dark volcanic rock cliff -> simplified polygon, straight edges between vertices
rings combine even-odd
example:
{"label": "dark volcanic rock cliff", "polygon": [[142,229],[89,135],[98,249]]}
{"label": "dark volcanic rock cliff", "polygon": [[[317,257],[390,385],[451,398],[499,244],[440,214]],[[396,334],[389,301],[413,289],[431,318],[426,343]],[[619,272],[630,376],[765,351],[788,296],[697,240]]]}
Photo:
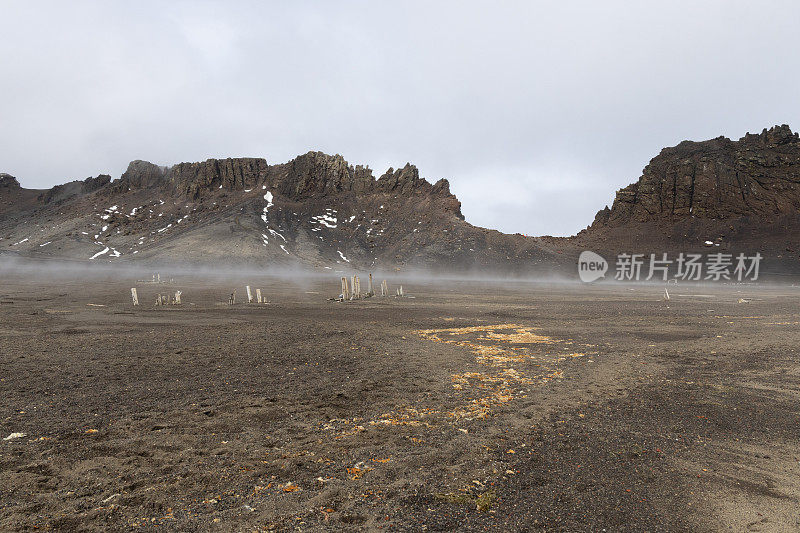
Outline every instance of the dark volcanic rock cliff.
{"label": "dark volcanic rock cliff", "polygon": [[728,219],[747,217],[767,221],[787,215],[796,215],[800,209],[800,139],[787,125],[774,127],[759,134],[747,134],[737,142],[723,137],[701,142],[685,141],[672,148],[666,148],[646,166],[638,181],[618,191],[612,208],[600,211],[595,220],[593,228],[608,226],[615,227],[637,222],[673,222],[692,217],[702,219]]}
{"label": "dark volcanic rock cliff", "polygon": [[800,272],[800,245],[796,242],[800,231],[800,138],[785,125],[763,130],[760,134],[747,134],[736,142],[723,137],[700,142],[684,141],[674,147],[664,149],[647,165],[638,181],[618,191],[612,206],[598,212],[592,225],[571,239],[572,244],[581,248],[616,253],[698,252],[708,248],[724,253],[757,252],[769,258],[767,265],[774,273]]}

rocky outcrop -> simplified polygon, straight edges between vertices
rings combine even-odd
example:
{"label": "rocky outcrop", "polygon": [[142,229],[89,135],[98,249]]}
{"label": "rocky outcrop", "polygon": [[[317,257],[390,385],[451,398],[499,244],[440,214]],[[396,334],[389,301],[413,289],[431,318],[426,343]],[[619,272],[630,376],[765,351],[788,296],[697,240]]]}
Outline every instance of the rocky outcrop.
{"label": "rocky outcrop", "polygon": [[20,185],[18,181],[15,177],[5,173],[0,173],[0,188],[13,189],[21,189]]}
{"label": "rocky outcrop", "polygon": [[449,183],[446,179],[441,179],[433,185],[420,177],[417,167],[407,163],[402,169],[394,170],[390,168],[386,173],[377,180],[376,188],[381,191],[392,194],[398,194],[402,196],[409,196],[415,194],[434,198],[442,210],[451,212],[460,219],[464,219],[461,209],[461,202],[450,192]]}
{"label": "rocky outcrop", "polygon": [[800,213],[800,137],[784,125],[763,130],[761,134],[747,134],[737,142],[723,137],[701,142],[685,141],[672,148],[666,148],[647,165],[638,181],[618,191],[612,207],[599,211],[591,228],[617,227],[632,223],[674,223],[689,219],[708,219],[723,220],[747,217],[763,222]]}
{"label": "rocky outcrop", "polygon": [[146,161],[139,160],[135,160],[130,162],[126,171],[122,175],[119,181],[116,182],[114,187],[117,192],[125,192],[131,190],[145,189],[163,186],[165,183],[165,177],[167,169]]}
{"label": "rocky outcrop", "polygon": [[374,180],[372,172],[369,168],[360,165],[353,167],[340,155],[328,155],[321,152],[309,152],[287,163],[276,175],[274,185],[280,193],[295,200],[327,194],[348,193],[364,194],[372,189]]}

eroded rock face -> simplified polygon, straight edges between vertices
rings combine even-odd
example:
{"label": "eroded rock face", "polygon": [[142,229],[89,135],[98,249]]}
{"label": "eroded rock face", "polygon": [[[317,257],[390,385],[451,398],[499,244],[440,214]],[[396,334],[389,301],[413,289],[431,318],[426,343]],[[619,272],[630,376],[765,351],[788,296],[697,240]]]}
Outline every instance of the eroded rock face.
{"label": "eroded rock face", "polygon": [[210,159],[203,162],[189,163],[181,163],[170,168],[168,172],[169,181],[178,193],[193,198],[199,197],[203,191],[218,188],[237,190],[253,188],[264,181],[270,168],[264,158],[228,158],[226,159]]}
{"label": "eroded rock face", "polygon": [[618,191],[612,207],[599,211],[591,228],[616,227],[630,223],[653,222],[676,222],[688,219],[728,219],[748,217],[764,221],[800,212],[800,139],[786,124],[763,130],[761,134],[747,134],[737,142],[723,137],[701,142],[685,141],[672,148],[666,148],[647,165],[638,181]]}
{"label": "eroded rock face", "polygon": [[281,194],[294,199],[300,199],[310,196],[348,192],[359,194],[365,193],[371,190],[374,179],[370,169],[361,165],[353,167],[348,164],[341,155],[328,155],[321,152],[310,152],[296,158],[283,166],[283,171],[277,173],[275,186]]}

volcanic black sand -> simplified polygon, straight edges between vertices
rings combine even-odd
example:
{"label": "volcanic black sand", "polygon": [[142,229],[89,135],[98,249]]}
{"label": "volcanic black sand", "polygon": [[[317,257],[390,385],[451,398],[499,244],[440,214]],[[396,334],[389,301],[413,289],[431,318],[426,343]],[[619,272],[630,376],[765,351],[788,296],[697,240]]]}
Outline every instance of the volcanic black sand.
{"label": "volcanic black sand", "polygon": [[[800,289],[743,286],[671,287],[672,300],[662,301],[663,286],[554,286],[508,282],[482,285],[403,282],[408,298],[378,298],[346,303],[327,301],[338,292],[338,277],[322,281],[249,280],[265,292],[267,304],[225,303],[234,285],[241,303],[245,282],[221,283],[178,277],[174,283],[151,284],[117,281],[45,283],[8,276],[0,290],[0,530],[121,531],[137,530],[214,531],[796,531],[800,526]],[[154,307],[155,294],[183,290],[182,306]],[[142,306],[132,307],[128,292],[137,285]]]}

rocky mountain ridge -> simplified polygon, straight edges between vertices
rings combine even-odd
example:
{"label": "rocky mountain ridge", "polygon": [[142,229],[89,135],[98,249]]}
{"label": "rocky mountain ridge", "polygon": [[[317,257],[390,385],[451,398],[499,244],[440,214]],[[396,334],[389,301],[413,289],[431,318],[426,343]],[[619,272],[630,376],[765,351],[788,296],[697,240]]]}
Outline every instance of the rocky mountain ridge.
{"label": "rocky mountain ridge", "polygon": [[106,174],[43,190],[24,189],[10,174],[0,174],[0,254],[102,261],[183,261],[193,263],[242,263],[261,266],[301,266],[327,270],[366,269],[491,270],[524,274],[572,272],[579,252],[588,249],[611,255],[622,252],[688,252],[702,250],[759,252],[775,260],[781,269],[800,270],[800,248],[795,242],[800,230],[800,138],[785,124],[733,141],[723,137],[700,142],[686,141],[662,150],[645,168],[639,180],[618,191],[612,206],[598,212],[592,225],[572,238],[512,236],[466,223],[459,200],[451,193],[447,179],[429,183],[412,164],[389,170],[376,178],[367,166],[349,164],[342,156],[311,151],[286,163],[270,164],[263,158],[226,158],[163,167],[137,159],[116,181]]}
{"label": "rocky mountain ridge", "polygon": [[4,220],[0,218],[0,251],[24,255],[80,258],[93,261],[166,260],[194,262],[218,261],[264,265],[301,264],[321,269],[350,268],[454,268],[460,270],[478,268],[522,269],[532,264],[544,264],[557,253],[543,241],[475,227],[465,222],[459,202],[444,179],[432,184],[421,177],[417,168],[409,163],[399,169],[390,169],[376,179],[368,167],[348,164],[342,156],[310,152],[285,163],[271,165],[263,158],[227,158],[163,167],[144,161],[133,161],[117,181],[105,175],[57,186],[44,192],[19,188],[16,180],[8,182],[26,197],[26,201],[11,201]]}

